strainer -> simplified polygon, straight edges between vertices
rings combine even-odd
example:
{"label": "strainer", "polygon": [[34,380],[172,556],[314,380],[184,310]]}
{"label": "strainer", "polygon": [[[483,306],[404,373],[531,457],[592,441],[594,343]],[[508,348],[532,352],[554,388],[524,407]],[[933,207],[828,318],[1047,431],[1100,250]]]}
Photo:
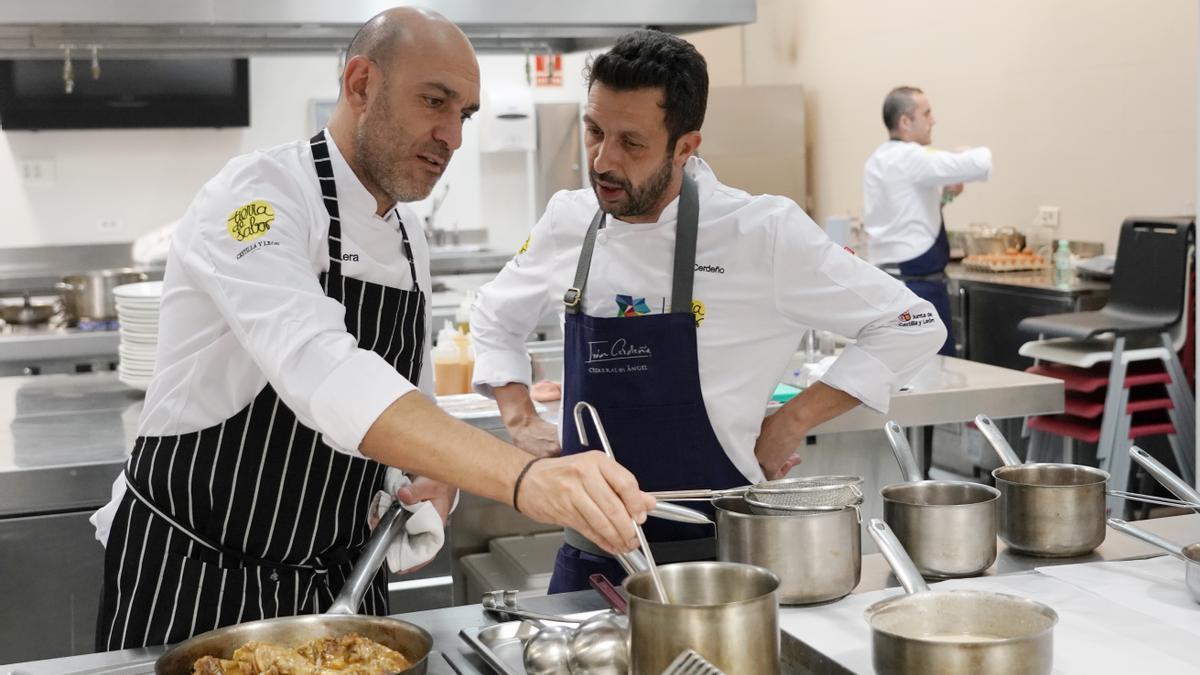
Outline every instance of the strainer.
{"label": "strainer", "polygon": [[650,492],[657,499],[668,501],[705,500],[729,496],[742,496],[755,515],[796,515],[802,512],[821,511],[836,511],[848,507],[858,507],[862,502],[861,477],[848,475],[830,475],[784,478],[736,488],[717,490],[685,490]]}
{"label": "strainer", "polygon": [[830,475],[787,478],[756,484],[748,488],[745,495],[746,502],[752,507],[786,512],[839,510],[862,503],[863,494],[859,486],[863,481],[862,477],[847,475]]}

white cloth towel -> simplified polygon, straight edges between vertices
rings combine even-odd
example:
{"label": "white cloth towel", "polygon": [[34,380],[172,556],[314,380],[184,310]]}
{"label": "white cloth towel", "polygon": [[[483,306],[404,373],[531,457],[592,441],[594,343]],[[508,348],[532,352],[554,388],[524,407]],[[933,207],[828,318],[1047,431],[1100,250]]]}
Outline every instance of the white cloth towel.
{"label": "white cloth towel", "polygon": [[[442,519],[436,508],[427,500],[403,507],[410,513],[403,532],[388,549],[387,558],[388,567],[393,572],[399,572],[428,562],[433,559],[444,545],[445,537]],[[411,484],[411,480],[398,469],[389,468],[385,474],[384,489],[376,493],[369,511],[370,525],[373,530],[395,500],[394,495],[398,490]]]}

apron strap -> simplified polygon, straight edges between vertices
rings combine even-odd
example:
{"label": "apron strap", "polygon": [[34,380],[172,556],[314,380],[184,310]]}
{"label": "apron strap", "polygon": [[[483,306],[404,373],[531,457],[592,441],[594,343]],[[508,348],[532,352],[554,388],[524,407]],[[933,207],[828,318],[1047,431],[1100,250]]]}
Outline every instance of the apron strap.
{"label": "apron strap", "polygon": [[684,172],[677,215],[677,224],[674,255],[671,312],[692,314],[695,257],[698,233],[698,196],[695,181]]}
{"label": "apron strap", "polygon": [[[698,234],[698,192],[694,180],[685,172],[682,179],[677,216],[677,223],[674,250],[671,313],[691,313],[696,246]],[[583,242],[572,287],[565,292],[563,301],[566,313],[575,314],[582,312],[584,294],[589,274],[597,231],[605,225],[606,214],[598,208],[589,226]]]}
{"label": "apron strap", "polygon": [[322,200],[329,217],[328,240],[329,270],[328,269],[326,295],[330,294],[328,289],[340,287],[340,283],[341,271],[341,239],[340,216],[336,186],[330,155],[324,130],[321,130],[310,139],[310,147],[322,195]]}
{"label": "apron strap", "polygon": [[581,250],[572,287],[567,290],[564,296],[565,311],[572,314],[581,313],[583,304],[583,295],[589,274],[594,245],[597,232],[604,226],[606,214],[598,208],[586,233]]}

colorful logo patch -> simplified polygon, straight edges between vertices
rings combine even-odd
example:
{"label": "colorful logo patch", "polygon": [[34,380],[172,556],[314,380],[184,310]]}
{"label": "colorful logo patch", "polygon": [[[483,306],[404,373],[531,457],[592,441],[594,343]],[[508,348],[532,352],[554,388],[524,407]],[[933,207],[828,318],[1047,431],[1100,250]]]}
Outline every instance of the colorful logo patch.
{"label": "colorful logo patch", "polygon": [[625,295],[617,294],[616,300],[618,307],[617,317],[634,317],[649,314],[650,310],[644,298],[635,298],[630,295]]}
{"label": "colorful logo patch", "polygon": [[522,255],[527,251],[530,244],[531,238],[530,234],[524,242],[517,253],[517,255]]}
{"label": "colorful logo patch", "polygon": [[272,206],[264,200],[254,200],[234,210],[227,219],[227,229],[231,237],[238,242],[254,241],[268,232],[275,218],[275,213]]}
{"label": "colorful logo patch", "polygon": [[908,311],[904,311],[898,318],[900,322],[906,322],[911,321],[912,317],[911,313]]}
{"label": "colorful logo patch", "polygon": [[699,327],[707,315],[706,305],[703,301],[696,299],[692,299],[692,310],[695,320],[696,326]]}

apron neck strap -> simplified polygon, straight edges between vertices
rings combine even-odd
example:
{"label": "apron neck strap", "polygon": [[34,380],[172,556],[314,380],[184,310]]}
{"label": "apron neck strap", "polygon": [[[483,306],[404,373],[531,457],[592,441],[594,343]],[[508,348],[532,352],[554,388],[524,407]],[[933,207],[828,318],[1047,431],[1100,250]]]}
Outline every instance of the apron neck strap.
{"label": "apron neck strap", "polygon": [[[321,130],[309,140],[315,169],[321,189],[322,200],[329,218],[328,237],[329,267],[328,278],[338,280],[342,276],[341,265],[342,258],[341,243],[340,213],[335,180],[325,131]],[[404,253],[408,261],[414,289],[420,289],[410,241],[404,224],[397,209],[393,209],[401,236]]]}
{"label": "apron neck strap", "polygon": [[[695,258],[698,230],[698,191],[694,180],[685,172],[682,178],[678,207],[674,251],[671,304],[671,313],[691,314]],[[572,287],[567,290],[564,296],[565,312],[572,314],[581,313],[597,233],[605,224],[606,214],[599,208],[591,221],[583,242]]]}

